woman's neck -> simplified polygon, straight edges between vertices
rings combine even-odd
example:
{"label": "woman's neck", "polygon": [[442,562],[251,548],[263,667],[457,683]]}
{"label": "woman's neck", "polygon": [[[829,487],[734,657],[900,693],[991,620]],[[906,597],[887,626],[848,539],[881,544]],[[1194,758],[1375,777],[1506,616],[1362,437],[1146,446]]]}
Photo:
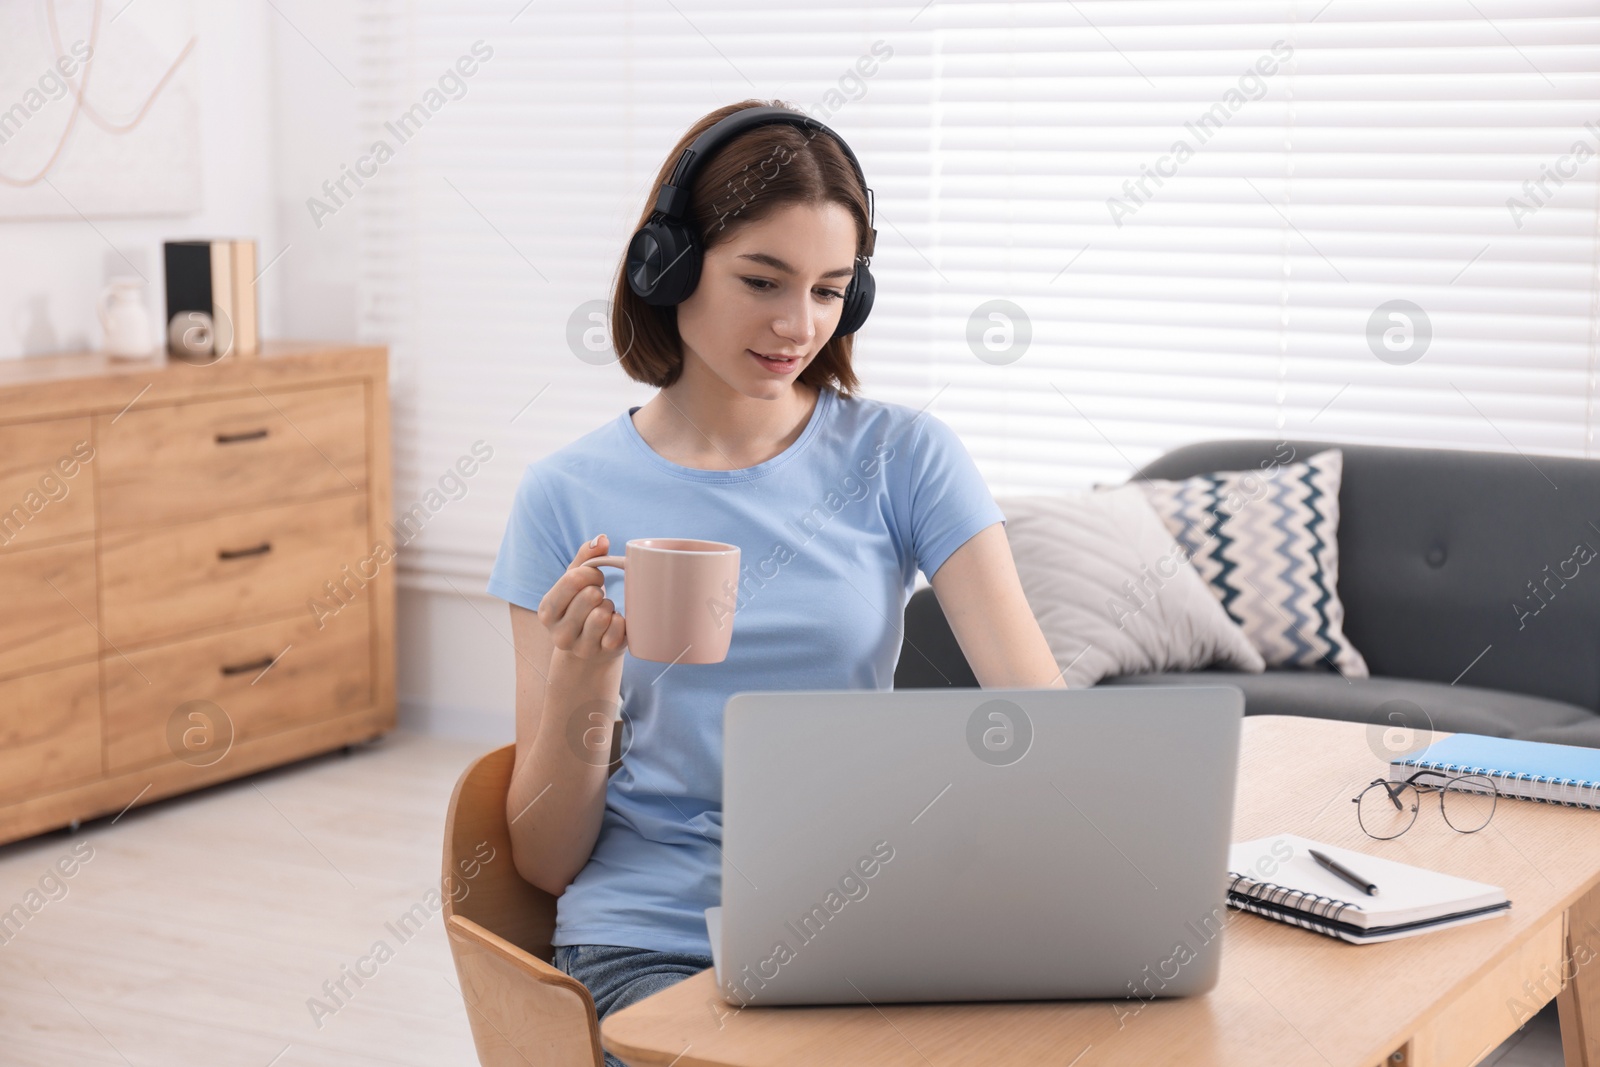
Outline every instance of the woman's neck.
{"label": "woman's neck", "polygon": [[663,389],[633,415],[634,426],[649,446],[669,461],[694,469],[735,470],[755,466],[784,452],[804,431],[820,399],[820,389],[796,381],[786,395],[769,399],[747,397],[724,386],[720,392],[702,387],[686,374],[671,386]]}

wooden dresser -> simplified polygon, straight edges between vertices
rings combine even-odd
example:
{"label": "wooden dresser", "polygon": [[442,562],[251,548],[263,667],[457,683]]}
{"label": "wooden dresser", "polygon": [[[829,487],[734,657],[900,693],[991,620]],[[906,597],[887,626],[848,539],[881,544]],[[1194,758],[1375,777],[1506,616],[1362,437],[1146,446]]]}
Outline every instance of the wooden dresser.
{"label": "wooden dresser", "polygon": [[91,353],[0,361],[0,635],[0,844],[374,737],[394,726],[394,537],[387,527],[391,502],[387,352],[382,347],[268,342],[257,357],[197,366],[169,357],[125,361]]}

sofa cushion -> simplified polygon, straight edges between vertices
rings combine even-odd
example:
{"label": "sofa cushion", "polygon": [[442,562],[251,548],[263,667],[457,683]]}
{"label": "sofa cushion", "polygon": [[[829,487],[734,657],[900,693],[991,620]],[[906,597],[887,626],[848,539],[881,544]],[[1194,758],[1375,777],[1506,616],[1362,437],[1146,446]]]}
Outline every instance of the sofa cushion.
{"label": "sofa cushion", "polygon": [[1258,467],[1292,447],[1300,457],[1338,446],[1342,452],[1339,592],[1346,609],[1345,631],[1377,677],[1421,679],[1523,693],[1600,711],[1600,559],[1583,565],[1590,549],[1600,550],[1600,461],[1576,457],[1348,444],[1304,439],[1286,440],[1211,440],[1177,448],[1142,467],[1135,477],[1179,480],[1209,471]]}
{"label": "sofa cushion", "polygon": [[1338,591],[1340,565],[1338,539],[1342,453],[1337,449],[1324,450],[1300,462],[1286,462],[1294,454],[1286,445],[1284,453],[1260,469],[1211,472],[1184,480],[1140,479],[1135,481],[1233,620],[1237,622],[1268,665],[1337,671],[1347,679],[1366,678],[1368,665],[1343,632],[1344,609]]}
{"label": "sofa cushion", "polygon": [[1514,736],[1524,740],[1600,748],[1600,715],[1589,715],[1582,721],[1563,724],[1547,724],[1517,732]]}
{"label": "sofa cushion", "polygon": [[[1398,725],[1424,731],[1463,732],[1600,747],[1600,715],[1564,702],[1492,689],[1389,677],[1347,680],[1337,675],[1271,668],[1260,674],[1210,670],[1193,672],[1129,674],[1105,679],[1101,684],[1180,686],[1235,685],[1245,693],[1247,715],[1281,714],[1370,723],[1385,730]],[[1382,731],[1374,734],[1374,744],[1381,744]],[[1407,748],[1421,747],[1425,737]]]}
{"label": "sofa cushion", "polygon": [[1069,688],[1088,687],[1109,674],[1197,669],[1215,663],[1257,673],[1265,667],[1262,657],[1222,607],[1138,488],[1127,486],[1105,491],[998,497],[997,501],[1007,520],[1005,530],[1026,599]]}

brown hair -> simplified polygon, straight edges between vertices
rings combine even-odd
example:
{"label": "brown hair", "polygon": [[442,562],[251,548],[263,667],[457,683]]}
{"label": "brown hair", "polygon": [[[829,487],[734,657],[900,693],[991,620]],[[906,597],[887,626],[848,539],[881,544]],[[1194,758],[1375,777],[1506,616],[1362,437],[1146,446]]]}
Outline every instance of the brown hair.
{"label": "brown hair", "polygon": [[[731,238],[738,224],[757,221],[786,205],[837,203],[849,211],[856,223],[858,256],[872,255],[867,195],[842,149],[831,137],[784,124],[768,124],[747,131],[708,158],[695,177],[686,216],[700,237],[702,253]],[[680,377],[684,359],[675,306],[651,306],[633,292],[625,276],[625,256],[615,278],[610,334],[624,346],[618,362],[632,379],[661,388],[669,387]],[[816,388],[831,387],[847,398],[859,384],[851,365],[854,335],[832,337],[797,379]],[[686,131],[664,161],[652,185],[638,224],[648,222],[661,187],[666,183],[683,150],[704,131],[727,116],[750,107],[777,106],[799,111],[782,102],[750,99],[709,112]],[[786,160],[771,179],[765,177],[764,164],[775,157]],[[744,175],[752,171],[763,175],[757,182]]]}

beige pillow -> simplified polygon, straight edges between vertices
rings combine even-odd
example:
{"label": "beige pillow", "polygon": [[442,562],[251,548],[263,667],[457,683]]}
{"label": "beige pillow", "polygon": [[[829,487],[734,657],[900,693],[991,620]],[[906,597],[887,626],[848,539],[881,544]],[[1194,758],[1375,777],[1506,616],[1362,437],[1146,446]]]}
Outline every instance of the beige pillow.
{"label": "beige pillow", "polygon": [[1005,529],[1028,602],[1069,687],[1090,687],[1104,677],[1135,673],[1196,670],[1214,663],[1254,674],[1264,670],[1264,660],[1225,611],[1137,485],[1101,491],[996,498],[1006,519]]}

